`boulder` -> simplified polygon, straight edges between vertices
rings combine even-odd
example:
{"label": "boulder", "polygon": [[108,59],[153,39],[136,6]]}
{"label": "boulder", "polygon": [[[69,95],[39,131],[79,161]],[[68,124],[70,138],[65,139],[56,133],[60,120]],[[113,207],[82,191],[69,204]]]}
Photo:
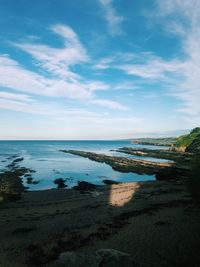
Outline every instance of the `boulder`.
{"label": "boulder", "polygon": [[100,249],[96,251],[96,253],[97,257],[101,259],[99,267],[134,267],[133,262],[130,255],[126,253],[113,249]]}
{"label": "boulder", "polygon": [[63,252],[65,253],[61,253],[59,257],[58,262],[61,266],[72,267],[99,267],[100,259],[94,255],[86,253],[76,252]]}
{"label": "boulder", "polygon": [[54,180],[54,184],[56,184],[58,188],[58,189],[67,187],[67,185],[65,185],[65,180],[61,178],[58,178]]}
{"label": "boulder", "polygon": [[91,267],[133,267],[134,265],[130,255],[120,251],[112,249],[99,249],[94,253],[72,252],[67,252],[61,253],[58,260],[57,261],[61,266],[72,267],[86,267],[84,266]]}
{"label": "boulder", "polygon": [[91,183],[84,181],[79,181],[77,186],[74,186],[73,188],[80,191],[88,191],[96,189],[97,186]]}
{"label": "boulder", "polygon": [[107,185],[119,184],[119,182],[107,179],[106,179],[102,181],[104,182],[103,183]]}

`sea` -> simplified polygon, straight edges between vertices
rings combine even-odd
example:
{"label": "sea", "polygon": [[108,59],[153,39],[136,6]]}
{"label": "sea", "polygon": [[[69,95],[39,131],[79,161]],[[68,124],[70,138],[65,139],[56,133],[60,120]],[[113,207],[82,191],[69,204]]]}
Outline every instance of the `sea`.
{"label": "sea", "polygon": [[[141,175],[134,173],[122,173],[114,170],[108,165],[104,163],[100,163],[81,157],[61,152],[60,150],[66,150],[70,149],[86,151],[130,158],[141,158],[140,156],[134,156],[112,151],[122,147],[138,147],[154,149],[161,148],[158,146],[138,145],[134,144],[127,140],[120,140],[118,141],[0,141],[0,172],[3,172],[12,161],[11,157],[14,156],[25,158],[18,164],[22,167],[30,168],[35,171],[32,175],[33,179],[39,183],[35,184],[26,184],[26,178],[23,178],[23,184],[29,188],[27,189],[32,191],[36,190],[40,190],[56,188],[54,181],[55,179],[60,178],[66,179],[66,185],[70,188],[76,185],[80,181],[85,181],[99,185],[104,185],[103,180],[107,179],[124,182],[155,180],[155,175]],[[141,157],[143,159],[163,162],[167,160],[147,157]],[[167,148],[162,146],[162,149]]]}

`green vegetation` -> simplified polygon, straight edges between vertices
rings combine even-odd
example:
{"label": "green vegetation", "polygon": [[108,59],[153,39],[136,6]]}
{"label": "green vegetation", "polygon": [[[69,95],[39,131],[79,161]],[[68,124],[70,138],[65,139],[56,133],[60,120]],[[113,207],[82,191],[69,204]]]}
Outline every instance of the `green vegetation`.
{"label": "green vegetation", "polygon": [[186,148],[190,145],[192,144],[192,143],[199,134],[200,136],[200,127],[197,127],[193,129],[190,133],[186,135],[180,136],[175,144],[175,147],[179,148],[182,147]]}
{"label": "green vegetation", "polygon": [[18,174],[15,172],[9,171],[5,171],[5,172],[0,174],[0,197],[1,201],[6,200],[16,200],[20,198],[21,194],[24,190],[24,185],[23,187],[22,181]]}

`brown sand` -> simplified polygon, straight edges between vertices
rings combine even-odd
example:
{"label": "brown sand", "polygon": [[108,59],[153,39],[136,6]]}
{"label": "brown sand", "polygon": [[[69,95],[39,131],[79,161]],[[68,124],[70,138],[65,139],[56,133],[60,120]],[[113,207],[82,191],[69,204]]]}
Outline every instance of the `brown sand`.
{"label": "brown sand", "polygon": [[54,263],[59,254],[64,251],[94,251],[100,248],[114,248],[131,254],[137,266],[171,266],[180,266],[196,267],[200,266],[200,211],[194,204],[184,185],[178,182],[155,181],[157,182],[129,183],[100,187],[95,191],[82,194],[72,189],[39,191],[24,193],[23,198],[19,201],[0,205],[0,267],[44,266],[56,266]]}

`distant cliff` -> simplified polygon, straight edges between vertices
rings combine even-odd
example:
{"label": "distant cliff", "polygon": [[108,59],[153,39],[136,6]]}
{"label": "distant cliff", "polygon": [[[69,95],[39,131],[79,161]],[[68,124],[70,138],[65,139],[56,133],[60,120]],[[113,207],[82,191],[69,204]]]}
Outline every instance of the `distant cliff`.
{"label": "distant cliff", "polygon": [[135,144],[149,145],[164,146],[170,146],[174,145],[177,141],[177,138],[173,137],[170,137],[166,138],[144,138],[132,139],[131,142]]}

